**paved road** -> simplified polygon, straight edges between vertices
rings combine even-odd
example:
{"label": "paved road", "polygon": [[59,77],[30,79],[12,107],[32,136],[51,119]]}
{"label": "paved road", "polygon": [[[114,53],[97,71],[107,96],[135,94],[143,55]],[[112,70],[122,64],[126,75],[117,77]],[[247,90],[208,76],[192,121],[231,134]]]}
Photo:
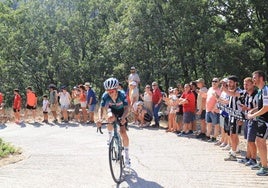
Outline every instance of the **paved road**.
{"label": "paved road", "polygon": [[0,188],[107,188],[122,187],[139,188],[148,188],[213,187],[268,187],[268,177],[256,177],[255,172],[244,166],[235,162],[226,162],[222,160],[226,155],[226,151],[220,150],[217,146],[194,139],[190,138],[178,137],[174,134],[170,133],[166,133],[164,129],[141,129],[131,126],[129,132],[130,142],[131,140],[130,153],[132,164],[132,168],[129,173],[125,176],[125,181],[118,185],[114,183],[109,172],[107,148],[106,144],[107,134],[96,134],[96,127],[71,124],[67,127],[58,125],[54,126],[35,124],[26,124],[26,128],[13,124],[9,124],[6,126],[0,126],[0,137],[6,141],[23,148],[26,159],[20,162],[6,166],[0,168]]}

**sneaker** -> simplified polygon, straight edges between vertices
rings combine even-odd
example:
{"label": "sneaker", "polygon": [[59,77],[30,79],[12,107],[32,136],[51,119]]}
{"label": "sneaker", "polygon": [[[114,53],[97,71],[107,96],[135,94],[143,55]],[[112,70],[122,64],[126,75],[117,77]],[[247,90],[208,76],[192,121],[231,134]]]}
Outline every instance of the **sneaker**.
{"label": "sneaker", "polygon": [[224,143],[221,143],[219,146],[219,147],[223,148],[228,144]]}
{"label": "sneaker", "polygon": [[204,141],[207,141],[211,139],[209,138],[211,137],[205,136],[201,139]]}
{"label": "sneaker", "polygon": [[262,163],[258,163],[255,165],[251,166],[251,169],[254,170],[260,170],[262,165],[260,164]]}
{"label": "sneaker", "polygon": [[187,135],[193,134],[193,131],[191,130],[187,132]]}
{"label": "sneaker", "polygon": [[221,141],[217,141],[214,145],[219,146],[222,144]]}
{"label": "sneaker", "polygon": [[245,166],[253,166],[257,164],[256,160],[252,159],[249,160],[249,161],[245,163]]}
{"label": "sneaker", "polygon": [[130,159],[125,159],[125,166],[126,168],[130,168],[131,166],[131,164]]}
{"label": "sneaker", "polygon": [[206,137],[205,133],[201,133],[196,136],[197,139],[201,139],[205,137]]}
{"label": "sneaker", "polygon": [[226,150],[230,150],[231,148],[231,147],[228,143],[226,146],[221,149]]}
{"label": "sneaker", "polygon": [[228,157],[224,158],[224,161],[237,161],[237,157],[233,155],[230,154]]}
{"label": "sneaker", "polygon": [[58,121],[59,120],[55,119],[54,118],[53,123],[57,123]]}
{"label": "sneaker", "polygon": [[206,142],[216,142],[216,138],[215,137],[213,137],[211,138]]}
{"label": "sneaker", "polygon": [[256,175],[261,176],[268,176],[268,168],[266,167],[261,167],[260,169],[256,174]]}
{"label": "sneaker", "polygon": [[245,164],[249,162],[251,160],[247,158],[244,158],[242,159],[237,160],[238,163]]}

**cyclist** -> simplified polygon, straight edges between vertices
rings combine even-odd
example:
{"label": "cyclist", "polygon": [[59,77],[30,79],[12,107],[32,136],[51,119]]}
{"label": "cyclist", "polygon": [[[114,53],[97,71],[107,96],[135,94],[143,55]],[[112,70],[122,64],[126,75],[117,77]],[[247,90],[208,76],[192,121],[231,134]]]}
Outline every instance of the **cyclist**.
{"label": "cyclist", "polygon": [[[104,111],[108,112],[108,109],[110,109],[112,113],[112,115],[108,115],[108,122],[111,123],[115,121],[117,119],[120,124],[120,134],[122,138],[125,154],[125,165],[130,168],[129,150],[129,139],[126,131],[127,121],[126,116],[127,118],[128,110],[128,105],[126,97],[122,92],[118,90],[119,81],[115,78],[109,78],[103,83],[106,91],[103,93],[100,104],[99,115],[99,119],[97,122],[97,126],[100,127],[104,116]],[[108,143],[110,143],[112,136],[113,130],[113,126],[109,123],[107,127],[108,131],[109,137]]]}

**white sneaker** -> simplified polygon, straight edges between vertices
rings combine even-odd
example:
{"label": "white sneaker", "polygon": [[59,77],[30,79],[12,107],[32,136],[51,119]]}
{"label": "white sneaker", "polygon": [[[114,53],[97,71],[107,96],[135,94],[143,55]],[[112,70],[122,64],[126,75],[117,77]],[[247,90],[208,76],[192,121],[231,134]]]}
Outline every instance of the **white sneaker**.
{"label": "white sneaker", "polygon": [[231,148],[229,144],[226,145],[226,146],[221,149],[225,150],[230,150]]}
{"label": "white sneaker", "polygon": [[131,164],[130,159],[125,159],[125,166],[126,168],[130,168],[131,166]]}
{"label": "white sneaker", "polygon": [[218,146],[222,148],[226,146],[228,144],[223,143],[220,145]]}

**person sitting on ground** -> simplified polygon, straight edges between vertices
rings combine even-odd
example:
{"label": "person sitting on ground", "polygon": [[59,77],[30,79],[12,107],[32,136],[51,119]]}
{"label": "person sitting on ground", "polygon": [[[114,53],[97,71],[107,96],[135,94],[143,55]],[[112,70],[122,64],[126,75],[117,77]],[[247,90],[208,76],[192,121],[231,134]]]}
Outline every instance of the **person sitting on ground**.
{"label": "person sitting on ground", "polygon": [[137,104],[137,106],[138,118],[137,118],[140,123],[140,127],[144,127],[149,126],[152,120],[152,115],[148,109],[145,108],[147,107],[145,107],[143,102],[142,101],[138,101]]}

